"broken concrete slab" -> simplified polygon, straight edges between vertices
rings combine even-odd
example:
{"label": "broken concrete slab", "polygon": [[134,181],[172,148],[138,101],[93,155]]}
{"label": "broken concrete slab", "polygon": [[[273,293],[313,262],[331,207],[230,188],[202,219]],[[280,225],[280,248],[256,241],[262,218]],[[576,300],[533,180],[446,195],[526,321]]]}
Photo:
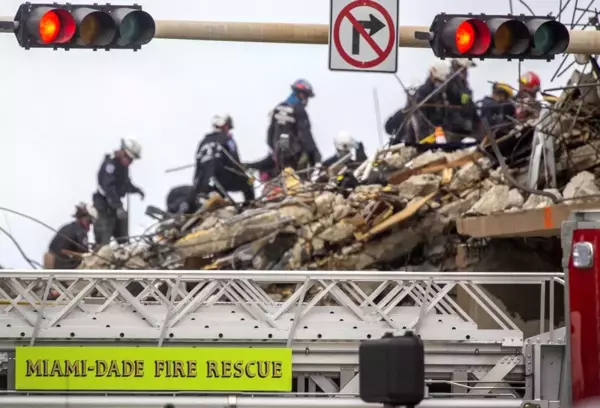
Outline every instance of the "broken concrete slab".
{"label": "broken concrete slab", "polygon": [[[526,210],[529,209],[535,209],[548,207],[554,205],[554,203],[552,199],[548,197],[537,194],[531,194],[525,202],[522,208]],[[552,194],[559,199],[563,199],[559,191],[555,189],[546,189],[542,191]]]}
{"label": "broken concrete slab", "polygon": [[595,178],[594,174],[587,171],[582,171],[573,177],[568,183],[565,188],[563,192],[563,198],[568,199],[585,196],[600,195],[600,188],[596,185]]}
{"label": "broken concrete slab", "polygon": [[495,185],[488,190],[473,206],[467,213],[470,215],[490,215],[499,212],[501,212],[508,208],[509,204],[509,187],[505,185]]}
{"label": "broken concrete slab", "polygon": [[398,194],[405,199],[410,200],[419,196],[425,196],[439,189],[441,178],[433,174],[422,174],[413,176],[398,186]]}

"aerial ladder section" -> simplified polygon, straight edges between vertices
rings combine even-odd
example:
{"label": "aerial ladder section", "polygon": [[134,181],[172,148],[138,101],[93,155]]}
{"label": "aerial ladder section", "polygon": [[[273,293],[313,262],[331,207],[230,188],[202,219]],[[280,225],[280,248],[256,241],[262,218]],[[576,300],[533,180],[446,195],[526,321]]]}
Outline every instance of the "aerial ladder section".
{"label": "aerial ladder section", "polygon": [[[471,406],[484,398],[493,397],[497,407],[514,406],[515,401],[540,399],[557,400],[560,371],[548,371],[547,363],[559,369],[565,339],[564,328],[553,328],[554,310],[546,317],[546,290],[553,305],[555,288],[564,284],[562,273],[432,273],[410,272],[214,271],[70,271],[0,270],[0,298],[5,299],[0,309],[0,352],[1,369],[7,376],[7,389],[14,389],[14,348],[18,345],[127,345],[169,347],[193,344],[199,347],[248,346],[257,347],[287,347],[293,350],[293,394],[303,398],[298,403],[305,404],[317,397],[317,404],[336,404],[336,399],[323,397],[344,397],[344,403],[363,404],[357,397],[358,391],[358,345],[360,341],[379,338],[386,332],[416,331],[426,343],[426,374],[430,399],[422,404],[446,402],[450,406]],[[484,287],[508,283],[515,285],[533,285],[540,290],[540,336],[524,338],[523,333],[507,314],[486,293]],[[497,324],[497,329],[479,329],[473,317],[456,302],[457,289],[467,296]],[[0,398],[0,407],[35,397],[10,393],[12,400]],[[269,405],[290,401],[288,393],[260,397],[269,400]],[[553,345],[560,351],[544,360],[536,357]],[[44,302],[40,301],[53,290],[61,294],[56,300]],[[545,377],[556,377],[547,384],[535,382],[543,370]],[[58,395],[44,401],[60,404],[64,397]],[[284,300],[272,295],[275,288],[286,294]],[[81,405],[86,406],[94,398],[81,396]],[[206,403],[215,403],[214,397],[196,397]]]}
{"label": "aerial ladder section", "polygon": [[[359,370],[357,353],[359,342],[382,337],[388,331],[399,335],[408,330],[417,333],[425,343],[425,371],[427,396],[420,407],[497,407],[552,408],[565,407],[600,396],[600,365],[596,358],[600,350],[600,298],[599,259],[595,246],[600,240],[600,211],[575,212],[562,228],[565,273],[412,272],[250,271],[128,271],[0,270],[0,375],[5,377],[6,390],[0,399],[0,407],[46,406],[96,407],[113,404],[123,407],[161,407],[168,403],[180,407],[371,407],[358,398]],[[217,348],[222,347],[287,348],[292,350],[292,392],[253,392],[188,394],[160,392],[137,395],[108,392],[66,393],[47,391],[40,394],[15,390],[15,347],[22,346],[93,346],[186,347]],[[521,328],[489,294],[495,285],[527,285],[539,290],[539,328],[536,336],[525,337]],[[495,323],[496,329],[478,327],[476,316],[456,297],[459,292]],[[565,327],[555,327],[555,295],[565,290]],[[54,301],[42,301],[51,293],[59,294]]]}

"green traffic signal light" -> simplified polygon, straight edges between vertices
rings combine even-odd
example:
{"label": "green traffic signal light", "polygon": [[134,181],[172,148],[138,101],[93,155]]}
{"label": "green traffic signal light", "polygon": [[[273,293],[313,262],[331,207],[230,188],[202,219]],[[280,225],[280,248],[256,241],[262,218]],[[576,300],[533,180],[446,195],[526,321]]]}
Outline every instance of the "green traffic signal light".
{"label": "green traffic signal light", "polygon": [[567,49],[569,42],[569,33],[565,26],[555,21],[536,20],[532,20],[529,24],[534,32],[532,52],[538,55],[551,54],[558,54],[562,53]]}

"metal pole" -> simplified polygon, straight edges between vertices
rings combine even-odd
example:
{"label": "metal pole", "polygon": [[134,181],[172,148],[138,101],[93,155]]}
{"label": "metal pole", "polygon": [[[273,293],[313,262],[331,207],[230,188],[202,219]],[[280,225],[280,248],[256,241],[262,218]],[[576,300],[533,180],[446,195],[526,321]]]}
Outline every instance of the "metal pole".
{"label": "metal pole", "polygon": [[[186,21],[157,20],[156,25],[156,31],[155,38],[170,39],[186,39],[216,41],[258,42],[275,43],[318,44],[328,44],[329,30],[329,25],[325,24],[260,23],[226,22]],[[419,31],[428,31],[429,27],[423,26],[399,26],[399,41],[400,47],[422,48],[429,48],[428,41],[414,39],[414,32]]]}
{"label": "metal pole", "polygon": [[[223,396],[188,397],[156,396],[91,396],[21,395],[23,396],[3,395],[0,399],[0,407],[8,407],[12,408],[21,407],[42,406],[46,408],[55,407],[64,407],[75,408],[82,407],[105,408],[110,407],[163,408],[169,404],[177,407],[212,408],[234,407],[241,408],[273,408],[277,407],[294,408],[357,408],[382,407],[377,404],[368,404],[355,397],[326,398],[304,397],[297,398],[279,397]],[[520,408],[524,401],[515,399],[467,399],[450,398],[446,399],[427,399],[417,407],[424,408]]]}

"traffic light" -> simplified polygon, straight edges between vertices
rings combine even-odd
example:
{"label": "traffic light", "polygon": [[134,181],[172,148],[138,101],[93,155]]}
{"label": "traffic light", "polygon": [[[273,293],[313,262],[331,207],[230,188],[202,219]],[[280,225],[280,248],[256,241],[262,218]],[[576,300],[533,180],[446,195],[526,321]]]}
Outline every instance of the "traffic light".
{"label": "traffic light", "polygon": [[138,5],[120,6],[108,4],[104,5],[40,4],[25,3],[20,6],[15,17],[15,32],[19,45],[26,49],[34,48],[73,49],[130,49],[137,50],[151,41],[155,34],[155,20]]}
{"label": "traffic light", "polygon": [[428,34],[428,39],[435,55],[440,58],[517,59],[540,59],[553,60],[555,55],[565,52],[569,44],[570,38],[569,31],[564,25],[557,21],[553,17],[497,15],[458,15],[440,14],[435,17]]}

